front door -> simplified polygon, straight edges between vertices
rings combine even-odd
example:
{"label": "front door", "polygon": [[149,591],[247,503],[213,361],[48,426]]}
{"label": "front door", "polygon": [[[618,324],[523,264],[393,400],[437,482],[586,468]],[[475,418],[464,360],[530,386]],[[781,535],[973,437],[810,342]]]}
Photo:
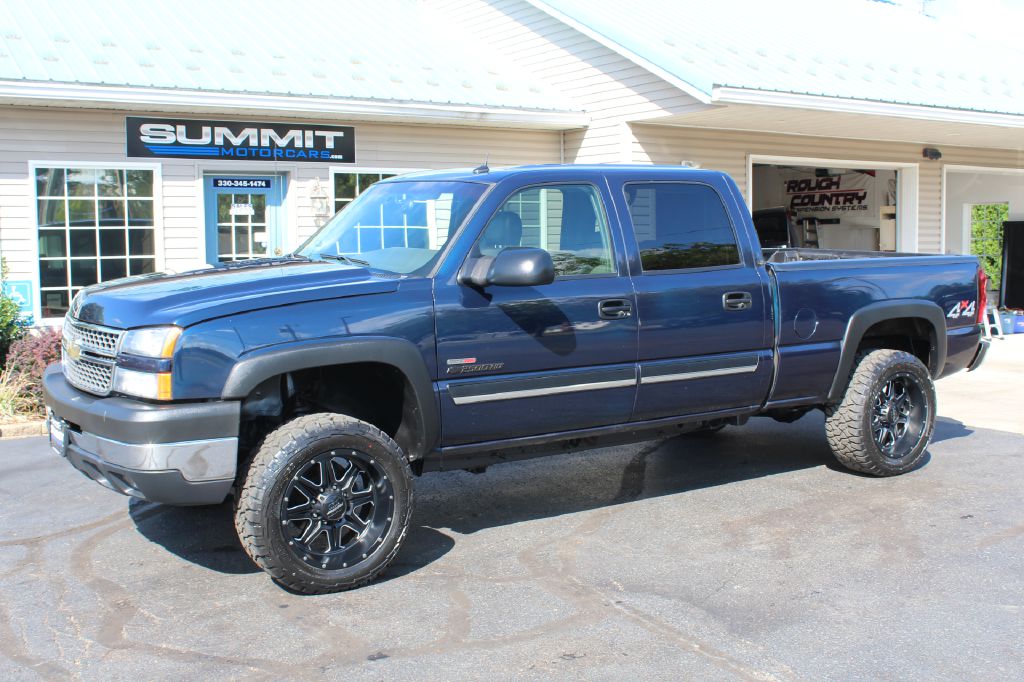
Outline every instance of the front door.
{"label": "front door", "polygon": [[589,183],[566,183],[524,188],[512,194],[490,220],[474,248],[474,255],[491,256],[506,247],[527,246],[549,250],[558,275],[553,283],[536,287],[492,286],[480,290],[453,282],[435,286],[437,345],[444,446],[506,439],[628,422],[636,392],[637,321],[634,314],[635,300],[620,247],[609,228],[601,190]]}
{"label": "front door", "polygon": [[209,264],[280,255],[287,249],[282,232],[282,204],[284,178],[278,175],[264,176],[211,175],[204,178],[206,229],[206,259]]}

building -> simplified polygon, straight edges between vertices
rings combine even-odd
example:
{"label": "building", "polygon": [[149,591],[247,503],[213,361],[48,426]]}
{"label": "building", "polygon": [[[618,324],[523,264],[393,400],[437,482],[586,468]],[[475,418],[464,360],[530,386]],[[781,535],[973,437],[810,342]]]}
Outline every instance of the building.
{"label": "building", "polygon": [[684,164],[726,170],[737,180],[753,210],[782,206],[795,212],[808,245],[955,253],[998,249],[998,244],[972,244],[972,206],[995,204],[1024,219],[1024,80],[1017,70],[1024,54],[1012,46],[994,45],[909,9],[866,0],[770,3],[720,1],[695,12],[670,0],[402,0],[346,6],[324,1],[303,3],[302,16],[319,19],[329,30],[313,31],[278,4],[252,0],[242,13],[235,4],[183,0],[172,5],[47,0],[9,6],[0,45],[0,250],[9,268],[8,287],[38,321],[58,320],[79,287],[114,277],[290,251],[370,183],[386,175],[431,168],[569,162]]}

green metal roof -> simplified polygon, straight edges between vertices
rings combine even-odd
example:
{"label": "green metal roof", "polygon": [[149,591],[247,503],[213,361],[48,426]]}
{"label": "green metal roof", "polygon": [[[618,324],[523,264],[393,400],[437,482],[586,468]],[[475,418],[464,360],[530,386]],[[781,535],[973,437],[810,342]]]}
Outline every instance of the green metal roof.
{"label": "green metal roof", "polygon": [[232,2],[213,0],[36,0],[0,3],[0,80],[34,83],[58,83],[388,101],[552,111],[574,111],[567,99],[452,26],[445,16],[428,5],[410,0],[379,2],[337,2],[310,0],[298,3],[251,0]]}
{"label": "green metal roof", "polygon": [[528,0],[541,9],[578,26],[644,63],[686,84],[710,99],[716,86],[1019,115],[1024,115],[1024,51],[1014,43],[983,39],[955,23],[923,15],[913,8],[869,0],[716,0],[698,3],[675,0]]}

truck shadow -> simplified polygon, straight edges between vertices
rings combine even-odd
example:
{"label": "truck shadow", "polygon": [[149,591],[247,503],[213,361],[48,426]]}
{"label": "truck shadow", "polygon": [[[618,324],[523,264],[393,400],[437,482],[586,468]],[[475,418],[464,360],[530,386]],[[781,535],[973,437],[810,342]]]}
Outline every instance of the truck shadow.
{"label": "truck shadow", "polygon": [[[631,503],[637,500],[675,494],[822,466],[851,474],[835,463],[824,438],[821,414],[814,413],[789,426],[758,418],[742,429],[730,428],[708,436],[690,435],[633,446],[583,451],[494,466],[481,475],[458,471],[427,475],[416,480],[417,506],[404,547],[385,575],[384,580],[412,573],[437,561],[457,544],[451,533],[465,535],[485,529]],[[230,501],[217,507],[175,508],[132,500],[129,512],[140,534],[183,559],[217,572],[233,574],[254,573],[260,571],[246,556],[235,534]],[[940,417],[936,426],[934,442],[961,438],[974,432],[957,421]]]}

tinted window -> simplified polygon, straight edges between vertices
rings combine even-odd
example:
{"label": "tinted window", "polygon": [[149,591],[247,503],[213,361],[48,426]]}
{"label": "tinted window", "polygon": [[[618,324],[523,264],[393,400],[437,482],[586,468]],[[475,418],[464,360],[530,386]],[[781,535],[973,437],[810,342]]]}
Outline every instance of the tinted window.
{"label": "tinted window", "polygon": [[645,271],[673,270],[738,264],[740,260],[734,233],[724,206],[716,192],[706,185],[677,183],[630,183],[625,188],[627,202],[641,254],[642,266]]}
{"label": "tinted window", "polygon": [[554,185],[521,189],[507,199],[489,222],[478,244],[480,255],[494,255],[503,248],[511,246],[525,246],[545,249],[551,254],[557,275],[603,274],[614,273],[608,228],[596,189],[589,185]]}

